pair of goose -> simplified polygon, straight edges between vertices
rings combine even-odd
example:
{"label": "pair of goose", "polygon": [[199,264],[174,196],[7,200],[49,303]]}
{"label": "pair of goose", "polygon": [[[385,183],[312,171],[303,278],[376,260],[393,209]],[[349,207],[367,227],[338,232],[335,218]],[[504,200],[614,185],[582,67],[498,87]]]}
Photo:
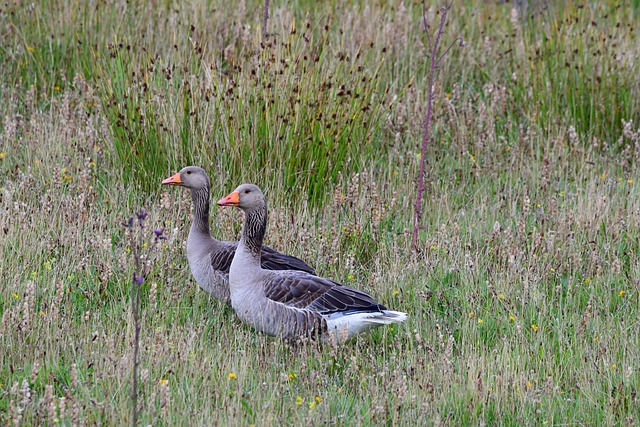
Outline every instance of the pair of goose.
{"label": "pair of goose", "polygon": [[187,241],[187,256],[192,274],[202,289],[226,303],[230,303],[239,318],[254,328],[267,334],[284,338],[319,337],[321,341],[340,344],[357,334],[371,329],[376,326],[402,322],[407,318],[406,313],[388,310],[366,293],[315,275],[314,270],[298,258],[282,254],[263,244],[267,223],[267,210],[265,197],[259,188],[252,184],[242,184],[227,196],[218,201],[218,206],[234,206],[244,211],[244,223],[240,242],[218,241],[211,236],[209,226],[209,207],[210,187],[208,175],[201,167],[189,166],[161,182],[162,184],[182,186],[190,189],[194,208],[193,220]]}

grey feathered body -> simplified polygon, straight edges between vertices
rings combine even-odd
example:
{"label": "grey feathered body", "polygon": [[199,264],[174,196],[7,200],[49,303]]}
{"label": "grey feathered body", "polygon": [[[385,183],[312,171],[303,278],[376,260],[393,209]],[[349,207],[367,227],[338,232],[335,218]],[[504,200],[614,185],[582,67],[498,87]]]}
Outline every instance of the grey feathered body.
{"label": "grey feathered body", "polygon": [[[266,203],[263,198],[250,208],[245,208],[245,218],[242,236],[230,267],[229,278],[231,303],[239,318],[256,329],[268,334],[285,338],[318,337],[325,342],[342,343],[356,334],[370,329],[378,325],[403,322],[407,314],[388,310],[366,293],[302,271],[267,271],[261,267],[259,251],[266,229]],[[238,189],[246,188],[259,192],[258,188],[252,185],[243,186]]]}

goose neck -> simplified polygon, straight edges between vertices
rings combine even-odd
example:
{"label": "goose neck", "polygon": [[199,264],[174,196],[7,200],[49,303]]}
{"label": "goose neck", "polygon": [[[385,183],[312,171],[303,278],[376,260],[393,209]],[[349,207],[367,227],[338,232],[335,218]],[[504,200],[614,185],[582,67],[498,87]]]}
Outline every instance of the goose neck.
{"label": "goose neck", "polygon": [[209,224],[209,187],[203,187],[205,188],[191,190],[192,199],[194,208],[194,218],[192,227],[204,233],[208,234],[210,233]]}
{"label": "goose neck", "polygon": [[245,220],[241,240],[241,244],[246,247],[251,254],[259,260],[267,224],[267,212],[266,205],[264,205],[259,207],[245,210]]}

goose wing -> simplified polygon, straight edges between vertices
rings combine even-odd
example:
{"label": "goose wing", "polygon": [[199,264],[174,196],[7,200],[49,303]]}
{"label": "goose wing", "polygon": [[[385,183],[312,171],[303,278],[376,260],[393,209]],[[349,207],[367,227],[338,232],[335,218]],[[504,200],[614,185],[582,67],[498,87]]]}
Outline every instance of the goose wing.
{"label": "goose wing", "polygon": [[[314,269],[301,260],[295,257],[282,254],[265,245],[262,247],[261,260],[261,265],[264,270],[300,270],[311,274],[315,274]],[[222,243],[216,250],[211,253],[211,265],[213,269],[228,274],[234,255],[239,242],[221,242]]]}
{"label": "goose wing", "polygon": [[325,315],[338,312],[368,312],[385,310],[386,308],[364,292],[353,289],[330,280],[302,272],[290,271],[283,271],[276,274],[270,274],[264,282],[265,296],[272,300],[295,308],[312,310]]}
{"label": "goose wing", "polygon": [[315,270],[303,261],[295,257],[286,255],[278,252],[268,246],[263,245],[261,255],[261,265],[263,269],[272,270],[300,270],[311,274],[315,274]]}
{"label": "goose wing", "polygon": [[237,242],[221,242],[222,244],[211,253],[211,265],[213,269],[224,273],[228,275],[231,264],[237,248]]}

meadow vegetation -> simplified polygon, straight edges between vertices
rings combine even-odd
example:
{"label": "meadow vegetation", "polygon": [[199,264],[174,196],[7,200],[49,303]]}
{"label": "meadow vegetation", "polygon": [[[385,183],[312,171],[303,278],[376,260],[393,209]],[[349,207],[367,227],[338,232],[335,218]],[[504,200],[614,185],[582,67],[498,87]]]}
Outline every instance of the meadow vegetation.
{"label": "meadow vegetation", "polygon": [[[148,212],[141,249],[148,273],[141,288],[140,423],[158,425],[413,425],[424,418],[434,425],[549,425],[560,424],[619,425],[640,423],[639,245],[640,231],[640,105],[638,2],[570,2],[556,6],[456,0],[448,16],[444,46],[461,36],[467,47],[453,47],[441,64],[434,89],[434,123],[429,146],[419,253],[411,248],[412,218],[428,87],[429,63],[419,1],[272,1],[267,35],[262,34],[262,1],[147,2],[42,0],[33,2],[8,1],[0,4],[0,244],[0,421],[5,424],[120,425],[130,422],[133,317],[131,312],[132,242],[122,224],[143,206]],[[192,203],[186,190],[160,187],[160,181],[189,163],[202,166],[211,173],[213,199],[222,197],[242,182],[254,182],[266,191],[270,210],[267,244],[308,261],[321,274],[369,292],[388,307],[410,314],[405,325],[377,329],[337,349],[312,343],[289,343],[259,334],[239,322],[231,309],[208,297],[192,280],[184,253]],[[222,239],[238,238],[242,216],[234,210],[213,209],[212,232]],[[437,22],[437,2],[427,2],[427,21]],[[168,240],[155,241],[153,230],[163,228]]]}

